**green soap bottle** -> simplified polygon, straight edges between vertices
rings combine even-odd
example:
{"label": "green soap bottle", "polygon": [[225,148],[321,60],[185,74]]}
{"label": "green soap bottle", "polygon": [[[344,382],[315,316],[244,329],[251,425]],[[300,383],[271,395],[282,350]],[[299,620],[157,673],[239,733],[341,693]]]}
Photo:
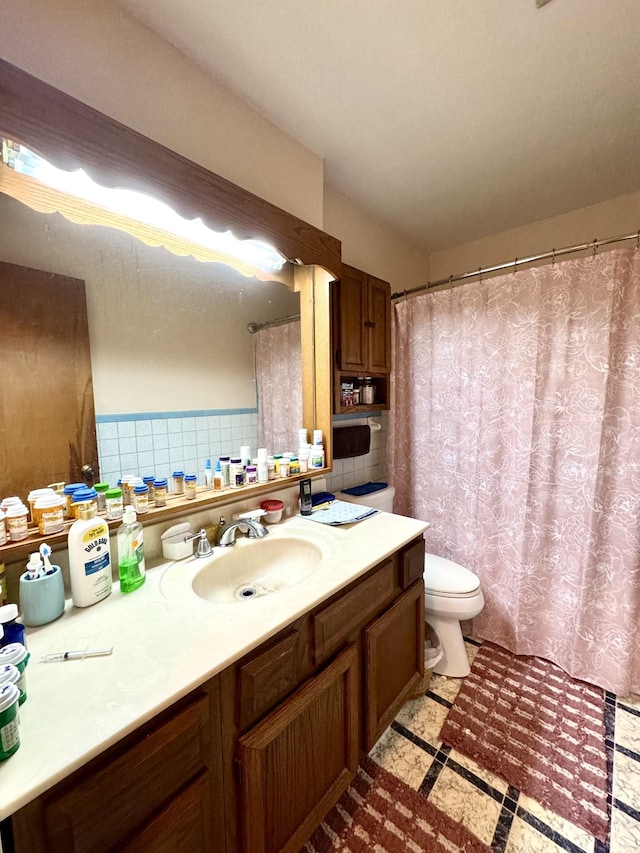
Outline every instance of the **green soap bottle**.
{"label": "green soap bottle", "polygon": [[123,522],[117,532],[118,567],[119,569],[120,589],[122,593],[129,593],[139,588],[144,584],[146,577],[143,537],[143,527],[137,520],[135,509],[129,505],[124,509]]}

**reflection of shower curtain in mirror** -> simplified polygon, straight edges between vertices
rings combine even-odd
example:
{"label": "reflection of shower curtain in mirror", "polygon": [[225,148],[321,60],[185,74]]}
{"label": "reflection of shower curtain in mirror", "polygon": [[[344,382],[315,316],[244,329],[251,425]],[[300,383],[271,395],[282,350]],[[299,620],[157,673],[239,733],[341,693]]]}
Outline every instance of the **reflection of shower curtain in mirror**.
{"label": "reflection of shower curtain in mirror", "polygon": [[285,324],[263,328],[254,334],[254,342],[258,405],[258,443],[260,447],[266,447],[270,453],[297,452],[298,430],[302,424],[302,374],[301,351],[301,323],[297,320]]}

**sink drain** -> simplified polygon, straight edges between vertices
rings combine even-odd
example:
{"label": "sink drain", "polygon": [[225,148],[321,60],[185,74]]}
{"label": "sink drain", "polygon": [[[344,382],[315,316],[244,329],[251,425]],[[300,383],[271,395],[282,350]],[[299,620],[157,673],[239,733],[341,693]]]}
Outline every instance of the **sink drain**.
{"label": "sink drain", "polygon": [[247,586],[239,589],[236,593],[236,598],[240,600],[249,599],[254,597],[259,593],[255,587]]}

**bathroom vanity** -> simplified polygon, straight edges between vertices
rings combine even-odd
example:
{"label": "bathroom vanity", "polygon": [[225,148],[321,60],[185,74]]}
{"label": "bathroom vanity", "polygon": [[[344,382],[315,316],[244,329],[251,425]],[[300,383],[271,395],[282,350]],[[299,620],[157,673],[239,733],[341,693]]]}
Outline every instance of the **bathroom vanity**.
{"label": "bathroom vanity", "polygon": [[[360,756],[372,746],[423,675],[424,617],[423,569],[425,524],[382,512],[360,523],[334,528],[295,517],[273,528],[269,541],[307,538],[323,555],[314,571],[291,585],[252,600],[218,603],[194,593],[208,560],[163,564],[149,572],[146,586],[129,596],[114,595],[86,611],[69,608],[59,621],[29,633],[28,699],[21,712],[21,748],[0,769],[0,817],[10,817],[16,851],[97,851],[257,851],[298,850],[353,778]],[[114,644],[112,656],[57,664],[38,663],[43,654],[74,645],[105,645]],[[259,562],[262,541],[242,540],[235,547]]]}

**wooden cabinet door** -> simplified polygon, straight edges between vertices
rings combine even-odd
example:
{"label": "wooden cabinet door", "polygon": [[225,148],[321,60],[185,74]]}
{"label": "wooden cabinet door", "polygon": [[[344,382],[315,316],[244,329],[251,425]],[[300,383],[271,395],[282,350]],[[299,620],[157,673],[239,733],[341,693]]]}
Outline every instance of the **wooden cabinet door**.
{"label": "wooden cabinet door", "polygon": [[365,665],[365,751],[369,751],[393,719],[407,697],[424,675],[424,584],[421,580],[411,587],[380,617],[364,631]]}
{"label": "wooden cabinet door", "polygon": [[389,372],[391,365],[391,296],[389,283],[373,277],[369,275],[368,292],[368,310],[367,314],[368,332],[368,368],[371,373]]}
{"label": "wooden cabinet door", "polygon": [[203,772],[155,816],[128,842],[118,847],[119,853],[218,853],[224,850],[224,837],[213,837],[211,825],[211,773]]}
{"label": "wooden cabinet door", "polygon": [[316,676],[312,677],[295,693],[238,742],[238,756],[242,793],[242,853],[273,853],[299,850],[356,774],[359,753],[358,716],[359,693],[357,648],[353,644]]}
{"label": "wooden cabinet door", "polygon": [[340,330],[338,367],[343,370],[354,371],[361,375],[366,371],[368,358],[368,306],[367,275],[359,270],[343,265],[341,278],[339,284],[339,326]]}
{"label": "wooden cabinet door", "polygon": [[[203,846],[172,846],[178,837],[207,839],[211,837],[212,811],[210,776],[211,754],[211,724],[207,696],[197,694],[188,705],[127,748],[123,747],[119,757],[100,759],[90,769],[81,769],[70,784],[62,783],[50,796],[46,794],[13,816],[15,848],[19,852],[51,851],[55,853],[101,853],[114,850],[182,850],[199,853],[224,849],[222,844],[206,842]],[[180,828],[172,826],[162,814],[165,809],[182,821]],[[186,826],[194,820],[201,823],[197,826]],[[131,838],[141,842],[137,848]]]}

